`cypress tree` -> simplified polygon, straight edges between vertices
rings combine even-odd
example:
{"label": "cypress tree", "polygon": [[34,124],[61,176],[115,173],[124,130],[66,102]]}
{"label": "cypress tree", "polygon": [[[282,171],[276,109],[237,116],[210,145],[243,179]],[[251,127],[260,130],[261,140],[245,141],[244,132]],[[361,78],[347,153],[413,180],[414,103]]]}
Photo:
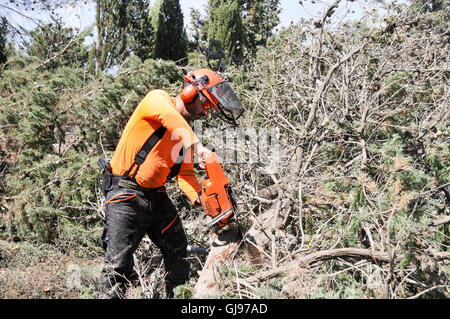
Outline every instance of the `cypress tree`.
{"label": "cypress tree", "polygon": [[154,44],[154,28],[151,20],[148,0],[137,0],[139,1],[134,1],[134,5],[130,7],[130,32],[132,37],[131,51],[136,55],[143,61],[147,59],[152,57],[152,52]]}
{"label": "cypress tree", "polygon": [[160,7],[157,24],[158,26],[156,32],[156,41],[154,49],[154,58],[161,58],[167,60],[186,62],[187,54],[187,38],[184,27],[183,15],[180,4],[178,0],[162,0]]}
{"label": "cypress tree", "polygon": [[8,31],[7,23],[7,19],[5,17],[1,17],[0,20],[0,62],[1,64],[5,63],[7,59],[7,55],[5,51],[6,43],[6,39]]}
{"label": "cypress tree", "polygon": [[153,44],[152,41],[153,28],[150,20],[148,7],[149,5],[149,0],[135,0],[131,1],[123,0],[96,0],[97,4],[96,22],[97,26],[96,65],[96,75],[101,70],[106,70],[123,62],[132,52],[144,60],[150,56]]}
{"label": "cypress tree", "polygon": [[241,13],[241,9],[237,0],[210,0],[209,3],[208,40],[210,47],[214,45],[220,46],[225,51],[225,62],[238,62],[242,56],[242,45],[244,38],[243,27]]}
{"label": "cypress tree", "polygon": [[97,5],[96,10],[97,39],[96,52],[96,65],[95,72],[97,75],[100,71],[105,70],[116,64],[120,63],[124,59],[126,44],[126,37],[123,36],[127,33],[124,29],[127,25],[126,20],[126,2],[119,0],[96,0]]}
{"label": "cypress tree", "polygon": [[[155,31],[153,34],[153,40],[154,46],[156,43],[156,32],[158,28],[159,19],[159,15],[161,8],[162,0],[155,0],[153,3],[153,4],[150,9],[150,18],[152,26]],[[152,57],[154,53],[154,48],[153,46],[152,53]]]}

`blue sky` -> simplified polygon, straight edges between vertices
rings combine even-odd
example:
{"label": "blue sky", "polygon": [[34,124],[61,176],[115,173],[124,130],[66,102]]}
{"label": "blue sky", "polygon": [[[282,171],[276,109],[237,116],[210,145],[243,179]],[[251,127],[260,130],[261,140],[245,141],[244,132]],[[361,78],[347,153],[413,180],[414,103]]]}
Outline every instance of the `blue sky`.
{"label": "blue sky", "polygon": [[[291,21],[298,22],[299,18],[303,13],[302,7],[297,0],[281,0],[280,5],[282,9],[282,13],[280,18],[282,25],[288,25]],[[185,23],[189,23],[189,15],[191,7],[198,9],[202,11],[207,4],[209,0],[199,0],[195,1],[191,0],[179,0],[185,17]]]}
{"label": "blue sky", "polygon": [[[280,0],[281,13],[280,16],[280,23],[282,26],[286,26],[293,22],[299,22],[302,17],[307,19],[312,18],[317,18],[321,15],[319,11],[323,11],[326,6],[334,2],[334,0],[327,0],[315,1],[314,5],[310,0],[304,0],[302,5],[300,5],[298,0]],[[353,16],[360,14],[367,6],[367,0],[348,1],[342,0],[339,6],[335,13],[336,16],[343,16],[347,14]],[[182,8],[186,27],[188,27],[190,20],[190,8],[199,9],[203,14],[209,0],[180,0],[180,4]],[[92,21],[95,15],[95,7],[92,3],[89,8],[81,10],[82,24],[87,24],[88,21]],[[153,4],[156,0],[151,1]]]}
{"label": "blue sky", "polygon": [[[280,18],[282,25],[288,25],[291,21],[295,22],[299,21],[300,17],[305,17],[309,15],[299,3],[298,0],[281,0],[280,4],[282,11]],[[67,19],[70,24],[83,28],[89,25],[95,16],[95,4],[90,4],[88,5],[70,10],[70,14],[67,15]],[[190,8],[198,9],[203,13],[208,2],[208,0],[180,0],[181,8],[182,6],[186,28],[190,22]],[[312,8],[309,12],[315,12]],[[308,7],[307,3],[305,6]]]}
{"label": "blue sky", "polygon": [[[280,20],[282,26],[287,26],[292,22],[297,23],[302,17],[307,19],[312,18],[318,18],[328,2],[329,5],[334,0],[327,0],[315,1],[315,4],[312,4],[311,0],[304,0],[301,6],[298,0],[281,0],[280,5],[281,9]],[[66,23],[71,26],[76,28],[83,29],[92,24],[95,18],[95,5],[93,1],[84,6],[84,1],[79,1],[75,7],[58,11],[61,15]],[[368,9],[367,0],[347,1],[343,0],[340,4],[335,14],[337,22],[342,16],[360,16],[363,11]],[[203,14],[209,0],[179,0],[184,14],[185,21],[185,25],[187,29],[190,22],[190,8],[194,8],[199,9]],[[28,28],[34,28],[36,25],[32,23],[27,19],[17,15],[10,13],[16,21],[16,25],[29,26]],[[27,11],[26,14],[34,17],[45,18],[41,13]],[[157,0],[153,0],[152,3]]]}
{"label": "blue sky", "polygon": [[[292,22],[296,23],[300,21],[301,18],[309,19],[310,18],[316,19],[320,17],[326,7],[334,2],[334,0],[316,0],[313,4],[311,0],[302,0],[303,5],[300,5],[298,0],[280,0],[281,13],[280,16],[280,22],[281,26],[287,26]],[[336,20],[338,21],[344,17],[357,18],[361,16],[364,11],[369,11],[373,5],[369,5],[367,0],[348,1],[344,0],[339,3],[338,9],[335,12]],[[190,21],[190,8],[192,7],[203,11],[209,0],[179,0],[184,14],[185,21],[185,25],[188,25]],[[393,0],[382,0],[385,2],[390,2]]]}

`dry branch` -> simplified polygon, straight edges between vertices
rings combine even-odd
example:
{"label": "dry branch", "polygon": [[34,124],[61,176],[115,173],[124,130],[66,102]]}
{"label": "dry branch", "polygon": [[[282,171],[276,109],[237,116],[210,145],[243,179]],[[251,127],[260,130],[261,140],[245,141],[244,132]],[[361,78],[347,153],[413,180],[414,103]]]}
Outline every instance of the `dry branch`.
{"label": "dry branch", "polygon": [[441,219],[433,221],[430,221],[429,224],[431,226],[438,226],[450,223],[450,216],[446,216],[448,217],[445,217]]}
{"label": "dry branch", "polygon": [[[339,257],[344,258],[351,258],[349,257],[358,258],[363,258],[372,260],[376,262],[378,261],[383,262],[390,262],[391,258],[388,253],[384,252],[376,251],[371,251],[370,249],[350,248],[337,248],[339,249],[334,249],[319,251],[299,258],[299,265],[304,265],[312,263],[312,262],[321,261],[337,258]],[[404,258],[403,254],[396,257],[400,259]]]}

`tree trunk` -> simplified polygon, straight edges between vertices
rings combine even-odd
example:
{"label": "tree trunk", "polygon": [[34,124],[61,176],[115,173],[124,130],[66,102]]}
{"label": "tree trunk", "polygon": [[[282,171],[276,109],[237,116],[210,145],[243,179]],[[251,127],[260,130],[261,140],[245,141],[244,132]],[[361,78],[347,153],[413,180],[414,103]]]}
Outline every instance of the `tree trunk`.
{"label": "tree trunk", "polygon": [[237,229],[231,229],[229,230],[223,231],[218,234],[215,234],[216,237],[212,243],[210,251],[195,287],[195,291],[192,297],[194,299],[199,299],[216,298],[220,296],[220,278],[218,268],[226,260],[232,259],[239,245],[239,241],[241,240],[241,232]]}

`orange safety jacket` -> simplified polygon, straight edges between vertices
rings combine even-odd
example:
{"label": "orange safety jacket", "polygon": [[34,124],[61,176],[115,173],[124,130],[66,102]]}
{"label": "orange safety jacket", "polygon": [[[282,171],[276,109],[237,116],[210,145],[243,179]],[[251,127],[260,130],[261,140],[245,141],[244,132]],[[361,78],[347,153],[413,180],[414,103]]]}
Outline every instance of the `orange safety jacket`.
{"label": "orange safety jacket", "polygon": [[[112,173],[121,176],[133,165],[136,155],[153,132],[163,125],[167,130],[163,136],[148,155],[137,171],[135,179],[140,186],[146,188],[156,188],[164,186],[171,169],[174,165],[183,146],[187,150],[176,179],[180,188],[194,204],[197,199],[201,187],[194,173],[193,145],[199,141],[192,129],[186,121],[175,108],[175,99],[163,90],[151,90],[137,107],[128,122],[123,132],[111,162]],[[136,164],[129,173],[130,177],[134,175],[136,168]]]}

